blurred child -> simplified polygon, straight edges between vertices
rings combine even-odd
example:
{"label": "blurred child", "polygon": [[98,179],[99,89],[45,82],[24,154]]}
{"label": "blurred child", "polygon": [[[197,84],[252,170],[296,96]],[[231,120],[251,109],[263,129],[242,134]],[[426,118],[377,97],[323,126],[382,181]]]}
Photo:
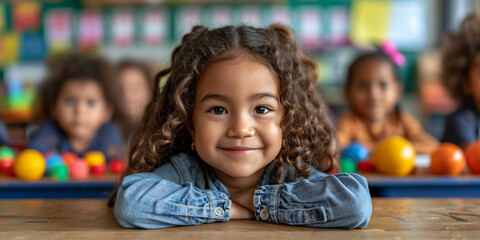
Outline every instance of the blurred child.
{"label": "blurred child", "polygon": [[117,79],[120,85],[122,98],[122,104],[126,114],[130,123],[137,124],[143,114],[146,105],[150,99],[153,82],[152,75],[148,66],[142,62],[131,60],[123,60],[117,67]]}
{"label": "blurred child", "polygon": [[443,56],[443,83],[450,92],[453,97],[460,101],[461,107],[447,117],[443,141],[453,143],[459,146],[465,150],[468,145],[480,138],[480,35],[480,12],[478,11],[465,18],[461,25],[460,32],[447,35],[447,40]]}
{"label": "blurred child", "polygon": [[38,96],[39,102],[37,118],[45,121],[30,138],[26,148],[35,149],[43,153],[52,152],[73,152],[81,156],[90,151],[100,151],[104,153],[107,160],[123,156],[123,144],[122,135],[117,124],[112,121],[112,115],[116,119],[121,114],[116,97],[118,92],[113,81],[112,70],[109,64],[102,58],[71,53],[59,56],[49,63],[49,76],[40,88]]}
{"label": "blurred child", "polygon": [[0,119],[0,146],[9,146],[10,144],[10,140],[8,132],[6,127],[4,123]]}
{"label": "blurred child", "polygon": [[413,145],[418,154],[427,154],[431,152],[436,148],[438,144],[437,140],[425,132],[418,121],[405,111],[400,109],[399,102],[402,92],[402,86],[397,77],[396,63],[391,59],[395,59],[400,64],[402,60],[400,53],[394,51],[392,45],[388,44],[381,47],[389,50],[379,51],[365,54],[360,56],[355,59],[349,68],[347,79],[344,91],[350,110],[344,113],[340,118],[337,124],[338,135],[341,148],[345,148],[352,142],[359,142],[365,145],[368,150],[373,151],[378,143],[390,136],[402,136],[409,140]]}
{"label": "blurred child", "polygon": [[266,29],[247,26],[229,26],[210,30],[197,25],[189,34],[184,36],[181,44],[173,51],[171,66],[157,74],[156,86],[164,76],[168,78],[162,88],[155,88],[140,125],[140,129],[132,143],[128,168],[124,173],[124,178],[112,195],[109,204],[115,203],[114,213],[119,223],[125,228],[158,228],[228,221],[232,219],[254,219],[265,222],[318,227],[363,228],[367,226],[371,214],[372,206],[366,179],[356,174],[345,173],[329,175],[319,171],[330,171],[338,153],[334,129],[327,116],[324,104],[315,86],[318,74],[315,62],[298,50],[293,36],[287,28],[276,25]]}

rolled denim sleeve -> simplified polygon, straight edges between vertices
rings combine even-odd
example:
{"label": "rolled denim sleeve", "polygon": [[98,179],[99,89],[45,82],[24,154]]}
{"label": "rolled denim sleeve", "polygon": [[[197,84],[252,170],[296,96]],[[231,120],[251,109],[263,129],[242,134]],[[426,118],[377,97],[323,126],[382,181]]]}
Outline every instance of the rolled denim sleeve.
{"label": "rolled denim sleeve", "polygon": [[365,228],[368,224],[372,210],[372,205],[367,183],[365,178],[356,174],[339,173],[341,174],[319,176],[315,178],[305,179],[296,182],[276,185],[268,185],[262,186],[255,192],[254,201],[256,220],[261,221],[294,225],[302,225],[312,227],[335,228],[345,228],[349,229],[358,228]]}
{"label": "rolled denim sleeve", "polygon": [[[167,164],[161,167],[161,171],[157,171],[149,173],[142,173],[130,175],[124,178],[118,190],[114,211],[114,213],[120,225],[126,228],[139,228],[154,229],[185,225],[195,225],[214,222],[223,222],[228,221],[230,213],[231,202],[226,194],[218,191],[207,190],[203,190],[194,186],[191,182],[182,184],[178,183],[180,178],[174,174],[176,170],[171,164]],[[166,178],[160,176],[167,176]]]}

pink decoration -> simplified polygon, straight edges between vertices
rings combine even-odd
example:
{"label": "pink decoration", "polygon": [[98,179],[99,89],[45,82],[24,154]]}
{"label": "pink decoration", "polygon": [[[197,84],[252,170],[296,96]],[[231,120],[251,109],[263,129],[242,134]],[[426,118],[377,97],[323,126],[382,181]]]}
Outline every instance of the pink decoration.
{"label": "pink decoration", "polygon": [[390,41],[386,41],[382,43],[381,48],[385,54],[387,54],[393,62],[399,66],[403,66],[406,64],[406,60],[404,56],[399,52],[394,44]]}

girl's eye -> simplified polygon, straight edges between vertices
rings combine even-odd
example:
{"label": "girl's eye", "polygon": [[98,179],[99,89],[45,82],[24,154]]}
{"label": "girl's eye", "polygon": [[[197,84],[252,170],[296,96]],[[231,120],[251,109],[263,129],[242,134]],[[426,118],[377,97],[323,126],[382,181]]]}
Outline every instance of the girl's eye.
{"label": "girl's eye", "polygon": [[387,89],[388,85],[388,83],[384,81],[380,83],[380,88],[383,90]]}
{"label": "girl's eye", "polygon": [[76,102],[74,98],[66,98],[68,99],[64,99],[66,100],[64,101],[67,106],[71,106],[75,105]]}
{"label": "girl's eye", "polygon": [[260,107],[256,107],[254,110],[255,113],[260,114],[265,114],[271,111],[272,110],[267,107],[261,106]]}
{"label": "girl's eye", "polygon": [[96,100],[88,100],[87,103],[89,107],[94,107],[96,102],[94,101]]}
{"label": "girl's eye", "polygon": [[209,109],[208,112],[219,115],[222,115],[227,113],[226,109],[222,107],[213,107]]}

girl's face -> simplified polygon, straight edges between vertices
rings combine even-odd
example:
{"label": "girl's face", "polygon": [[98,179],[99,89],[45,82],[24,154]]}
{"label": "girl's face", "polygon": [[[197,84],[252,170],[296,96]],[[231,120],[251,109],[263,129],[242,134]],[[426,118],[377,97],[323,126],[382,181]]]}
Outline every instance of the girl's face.
{"label": "girl's face", "polygon": [[142,72],[137,69],[133,68],[126,68],[121,71],[118,76],[118,80],[122,91],[123,103],[126,112],[131,120],[135,122],[139,120],[139,119],[143,113],[144,109],[150,98],[150,88],[148,84],[149,79],[145,79],[145,77]]}
{"label": "girl's face", "polygon": [[92,80],[90,81],[72,79],[65,82],[61,88],[55,105],[53,108],[53,115],[59,124],[61,128],[65,131],[69,138],[84,139],[92,139],[102,124],[110,120],[112,112],[104,99],[101,87],[98,83]]}
{"label": "girl's face", "polygon": [[190,132],[199,156],[214,169],[219,178],[245,178],[262,174],[264,167],[276,157],[281,149],[282,139],[282,133],[280,125],[282,114],[282,107],[280,103],[277,83],[267,67],[260,63],[241,56],[232,60],[228,60],[215,63],[208,67],[196,86],[196,93],[193,117],[193,128]]}
{"label": "girl's face", "polygon": [[346,97],[351,107],[364,118],[371,122],[381,121],[387,118],[392,111],[399,100],[401,93],[401,86],[397,81],[391,65],[387,62],[376,59],[369,59],[358,65],[354,71],[352,82],[346,91]]}

